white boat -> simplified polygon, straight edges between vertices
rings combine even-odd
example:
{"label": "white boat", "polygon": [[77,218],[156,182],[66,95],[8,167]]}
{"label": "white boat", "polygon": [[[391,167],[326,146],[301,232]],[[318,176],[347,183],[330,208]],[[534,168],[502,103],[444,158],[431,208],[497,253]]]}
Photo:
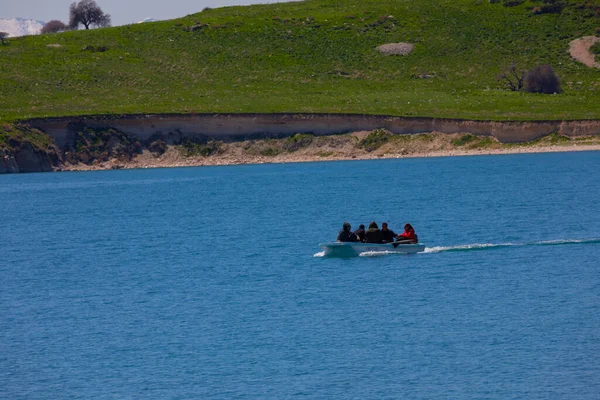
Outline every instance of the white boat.
{"label": "white boat", "polygon": [[324,256],[341,257],[351,257],[358,256],[362,253],[372,253],[372,252],[409,254],[414,253],[423,252],[426,246],[422,244],[404,243],[391,243],[381,244],[354,242],[328,242],[318,244],[324,252]]}

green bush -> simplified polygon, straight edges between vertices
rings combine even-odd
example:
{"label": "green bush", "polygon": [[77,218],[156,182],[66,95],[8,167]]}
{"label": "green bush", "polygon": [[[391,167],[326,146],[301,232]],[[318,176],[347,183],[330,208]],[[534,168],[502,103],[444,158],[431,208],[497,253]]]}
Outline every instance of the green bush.
{"label": "green bush", "polygon": [[65,159],[71,163],[76,163],[81,162],[86,164],[90,164],[96,161],[107,161],[111,158],[116,158],[122,160],[131,160],[138,154],[142,153],[144,146],[140,141],[121,132],[112,128],[96,128],[82,127],[75,125],[71,125],[71,129],[76,130],[76,135],[74,144],[65,154]]}
{"label": "green bush", "polygon": [[379,148],[390,140],[391,134],[390,132],[384,129],[378,129],[372,132],[358,143],[358,147],[363,148],[367,151],[371,152]]}
{"label": "green bush", "polygon": [[295,152],[301,148],[309,146],[313,142],[314,136],[310,134],[295,134],[284,141],[283,147],[286,151],[291,152]]}
{"label": "green bush", "polygon": [[477,149],[490,147],[491,146],[497,143],[497,141],[491,137],[487,136],[485,137],[479,137],[479,140],[468,147],[470,148]]}
{"label": "green bush", "polygon": [[278,155],[283,152],[283,147],[284,139],[265,138],[267,139],[262,139],[252,140],[245,143],[242,147],[245,152],[250,155],[258,156],[273,157]]}
{"label": "green bush", "polygon": [[36,149],[44,150],[54,145],[53,139],[45,133],[39,130],[23,124],[16,124],[16,125],[4,123],[5,124],[0,125],[0,149],[14,150],[14,147],[19,147],[23,143],[31,143]]}
{"label": "green bush", "polygon": [[525,3],[525,0],[503,0],[502,2],[503,6],[508,7],[513,7],[521,5],[521,4]]}
{"label": "green bush", "polygon": [[277,156],[280,152],[280,150],[272,147],[269,147],[262,149],[260,152],[261,155],[267,157],[272,157]]}
{"label": "green bush", "polygon": [[495,138],[488,136],[482,136],[471,134],[464,134],[458,138],[451,140],[451,144],[457,147],[464,147],[467,149],[480,149],[490,147],[499,143]]}
{"label": "green bush", "polygon": [[600,55],[600,41],[598,41],[592,46],[591,46],[590,50],[593,54],[598,55]]}
{"label": "green bush", "polygon": [[540,93],[549,94],[560,93],[561,91],[560,81],[553,68],[547,64],[541,64],[528,71],[525,77],[525,90],[532,93]]}
{"label": "green bush", "polygon": [[563,10],[567,5],[567,3],[563,0],[542,0],[544,4],[541,8],[541,13],[561,13]]}
{"label": "green bush", "polygon": [[223,143],[215,140],[211,140],[207,142],[196,142],[192,140],[184,140],[183,146],[184,152],[186,156],[191,156],[200,155],[204,157],[207,157],[212,155],[219,154],[223,151],[222,147]]}
{"label": "green bush", "polygon": [[164,154],[167,149],[167,143],[163,140],[161,138],[150,143],[149,147],[148,145],[148,150],[153,153],[157,155],[161,155]]}
{"label": "green bush", "polygon": [[571,138],[568,137],[564,135],[561,135],[555,132],[545,137],[544,139],[551,144],[564,144],[571,141]]}
{"label": "green bush", "polygon": [[451,141],[452,144],[456,146],[463,146],[472,142],[476,140],[477,138],[478,137],[472,134],[465,134],[458,138]]}
{"label": "green bush", "polygon": [[319,157],[325,158],[330,157],[335,154],[334,153],[333,151],[320,151],[315,154]]}

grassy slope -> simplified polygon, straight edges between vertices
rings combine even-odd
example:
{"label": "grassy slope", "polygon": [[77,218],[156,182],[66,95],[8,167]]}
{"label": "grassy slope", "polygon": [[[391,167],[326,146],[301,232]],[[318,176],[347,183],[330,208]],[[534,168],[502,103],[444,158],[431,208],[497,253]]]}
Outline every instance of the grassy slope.
{"label": "grassy slope", "polygon": [[[537,2],[509,8],[483,0],[395,0],[309,0],[305,2],[213,9],[175,20],[87,31],[80,31],[11,39],[0,50],[2,69],[0,76],[0,122],[43,116],[128,113],[244,112],[336,112],[489,119],[600,119],[600,73],[572,60],[568,53],[568,42],[578,37],[594,34],[600,19],[592,13],[571,7],[561,14],[532,16],[527,7]],[[502,90],[495,78],[501,69],[515,61],[526,68],[541,63],[552,63],[563,82],[564,93],[557,95],[526,94]],[[401,41],[415,42],[415,51],[409,56],[383,56],[373,49],[380,44]],[[107,46],[107,52],[81,51],[85,46]],[[186,29],[198,23],[210,25],[192,33]],[[434,75],[431,79],[418,78],[420,74]]]}

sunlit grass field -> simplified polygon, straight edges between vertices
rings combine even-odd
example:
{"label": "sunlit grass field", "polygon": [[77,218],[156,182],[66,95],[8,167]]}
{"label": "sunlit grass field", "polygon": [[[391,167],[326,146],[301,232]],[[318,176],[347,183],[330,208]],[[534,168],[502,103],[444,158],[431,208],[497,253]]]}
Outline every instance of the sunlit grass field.
{"label": "sunlit grass field", "polygon": [[[0,49],[0,120],[9,122],[37,117],[109,114],[156,113],[348,113],[500,120],[600,119],[600,70],[588,68],[572,59],[568,52],[569,42],[581,36],[594,35],[600,27],[598,0],[573,2],[559,14],[534,15],[530,8],[542,3],[527,1],[520,6],[508,7],[483,0],[402,1],[378,0],[309,0],[302,2],[209,9],[179,19],[86,31],[77,31],[9,39]],[[541,63],[551,63],[561,80],[563,93],[548,95],[508,91],[496,79],[498,74],[514,62],[525,70]],[[396,42],[414,42],[414,51],[408,56],[386,56],[375,50],[378,45]]]}

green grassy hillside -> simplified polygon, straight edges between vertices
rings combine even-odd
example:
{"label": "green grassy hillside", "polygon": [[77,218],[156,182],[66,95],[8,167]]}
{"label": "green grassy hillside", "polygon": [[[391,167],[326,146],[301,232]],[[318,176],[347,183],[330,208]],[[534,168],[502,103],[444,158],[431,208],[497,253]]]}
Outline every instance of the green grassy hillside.
{"label": "green grassy hillside", "polygon": [[[0,49],[0,122],[37,117],[94,114],[231,112],[236,113],[313,112],[356,113],[508,120],[600,118],[600,70],[588,68],[570,58],[567,43],[578,37],[595,34],[600,27],[600,0],[580,0],[572,3],[559,14],[534,15],[531,8],[542,4],[538,1],[510,7],[487,0],[335,0],[309,0],[300,2],[206,10],[180,19],[86,31],[77,31],[10,39]],[[505,90],[496,79],[501,70],[514,62],[526,69],[540,63],[552,64],[562,81],[563,93],[552,95],[530,94]],[[413,53],[407,56],[385,56],[375,50],[375,46],[393,42],[410,42],[416,44]]]}

